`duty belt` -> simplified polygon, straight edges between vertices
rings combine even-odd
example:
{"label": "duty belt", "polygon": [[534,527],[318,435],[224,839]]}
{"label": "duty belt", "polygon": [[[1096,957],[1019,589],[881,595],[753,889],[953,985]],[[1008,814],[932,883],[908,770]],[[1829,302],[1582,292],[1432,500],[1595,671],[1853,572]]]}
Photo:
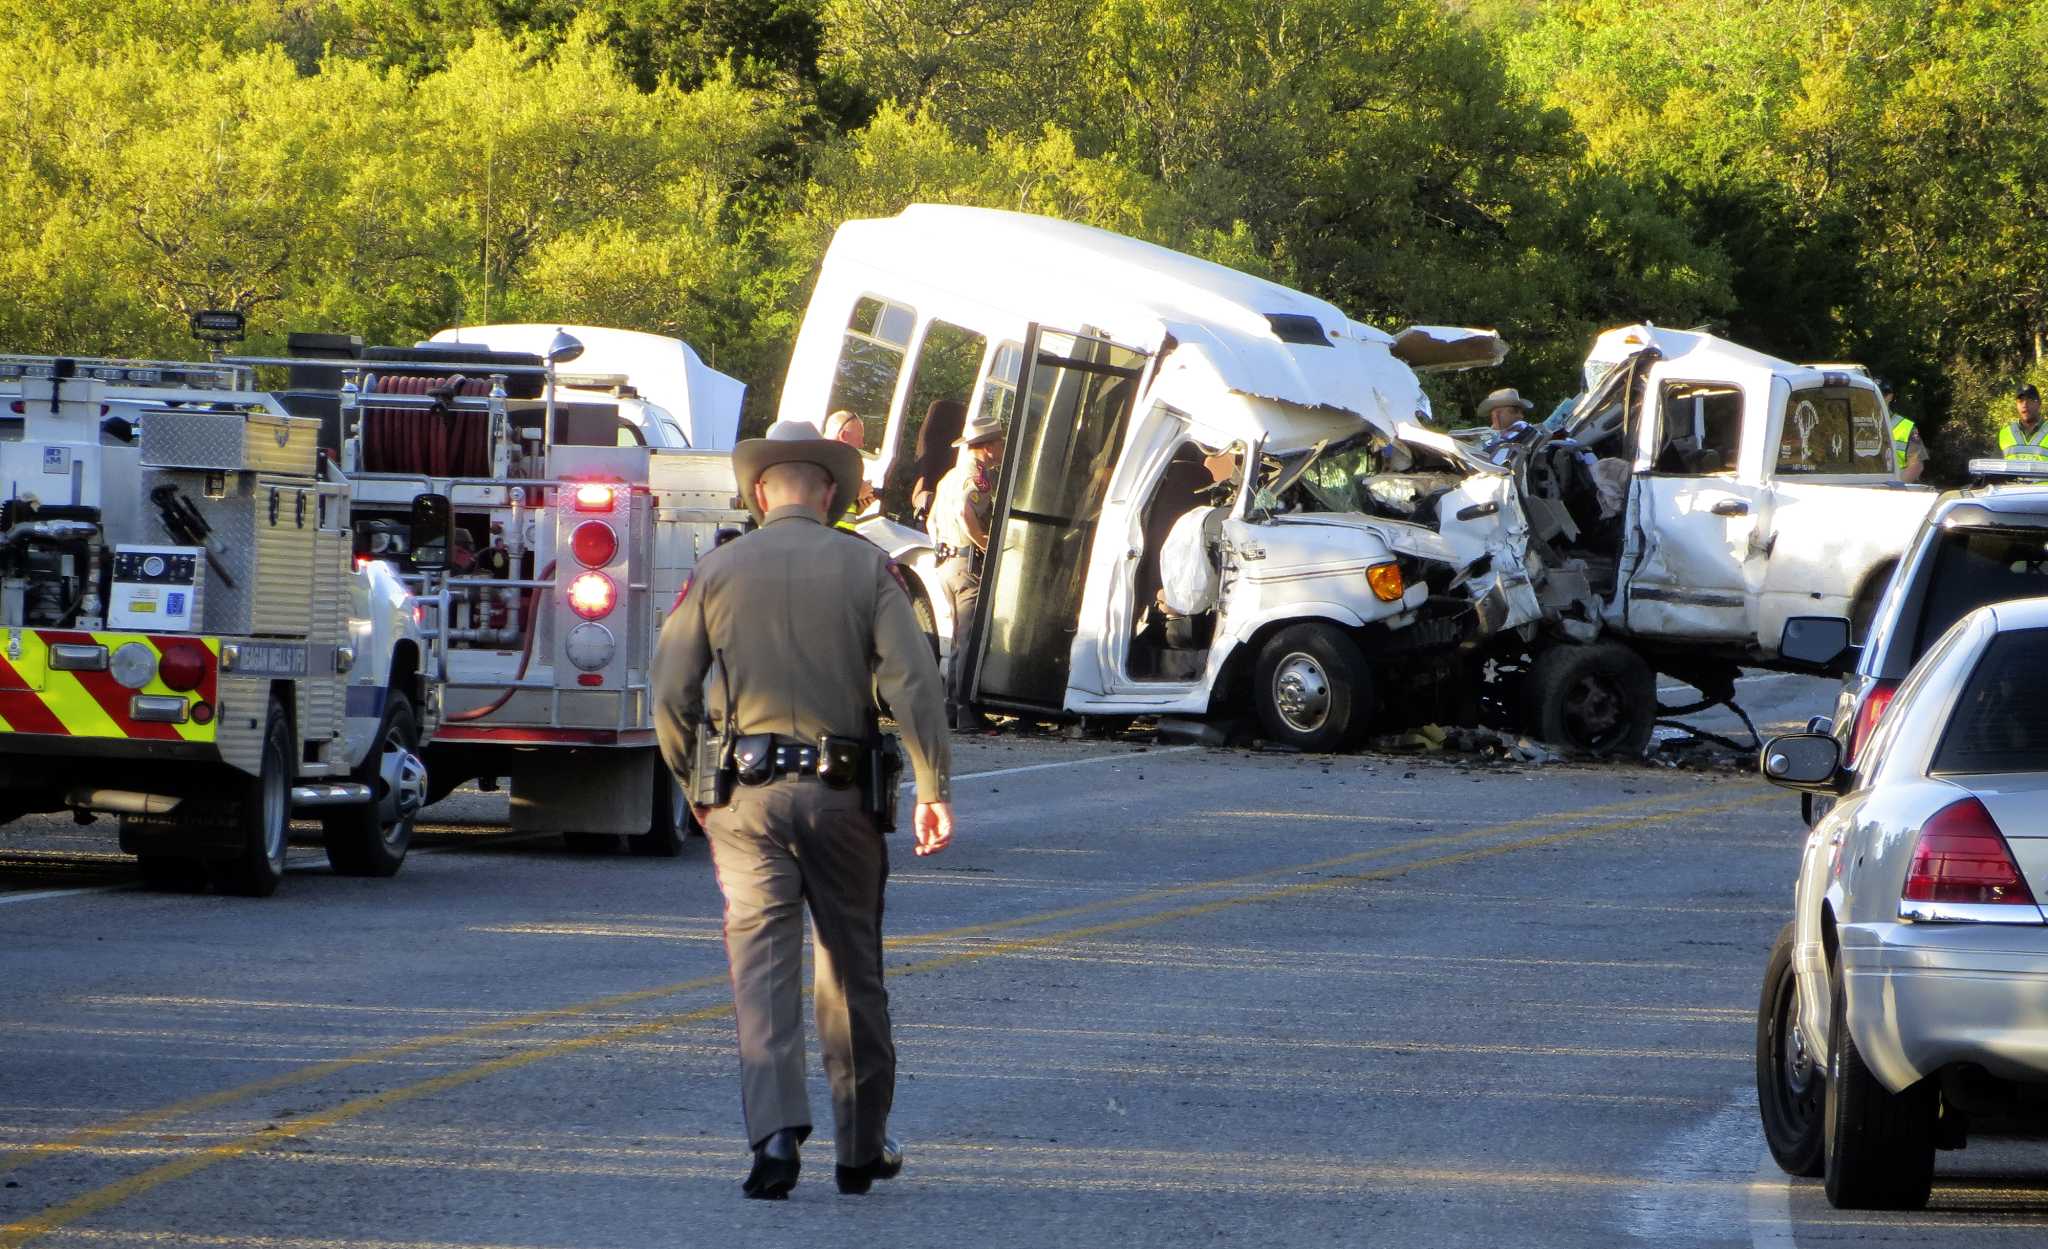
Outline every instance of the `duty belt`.
{"label": "duty belt", "polygon": [[985,554],[979,547],[954,547],[944,544],[936,544],[935,554],[940,561],[956,558],[965,558],[975,562],[981,561]]}
{"label": "duty belt", "polygon": [[816,747],[799,739],[771,734],[741,736],[734,743],[732,764],[736,780],[743,785],[761,785],[782,777],[816,776],[830,785],[842,788],[855,782],[865,761],[866,748],[855,739],[827,737]]}

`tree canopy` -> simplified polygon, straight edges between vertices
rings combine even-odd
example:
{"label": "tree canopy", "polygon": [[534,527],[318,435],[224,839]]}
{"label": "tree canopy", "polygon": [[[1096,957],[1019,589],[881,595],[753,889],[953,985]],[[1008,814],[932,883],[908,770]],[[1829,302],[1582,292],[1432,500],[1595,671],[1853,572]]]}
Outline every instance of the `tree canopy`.
{"label": "tree canopy", "polygon": [[675,334],[750,383],[755,421],[771,408],[810,278],[836,225],[923,199],[1010,207],[1091,222],[1279,278],[1383,326],[1419,321],[1498,325],[1516,349],[1504,371],[1451,384],[1447,407],[1499,383],[1561,398],[1593,332],[1632,319],[1711,327],[1781,356],[1861,360],[1891,379],[1951,465],[1985,443],[2021,377],[2048,382],[2048,87],[2048,0],[1295,0],[301,0],[0,0],[0,122],[10,139],[0,171],[0,208],[18,228],[0,243],[0,349],[182,355],[191,310],[237,307],[264,348],[295,328],[345,329],[401,341],[456,323],[518,318],[614,324]]}

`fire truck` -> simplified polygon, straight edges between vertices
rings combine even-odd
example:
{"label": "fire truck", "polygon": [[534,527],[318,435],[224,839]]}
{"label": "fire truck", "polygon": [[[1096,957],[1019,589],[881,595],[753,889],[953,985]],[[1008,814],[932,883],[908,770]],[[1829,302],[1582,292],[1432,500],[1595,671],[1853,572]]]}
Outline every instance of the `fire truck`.
{"label": "fire truck", "polygon": [[353,552],[360,566],[384,565],[414,593],[425,639],[420,676],[433,726],[424,743],[430,805],[469,780],[491,790],[509,778],[512,824],[519,831],[562,833],[573,848],[601,851],[625,842],[637,855],[674,856],[689,831],[689,811],[655,744],[649,672],[659,629],[699,556],[744,525],[727,450],[738,421],[742,384],[707,368],[678,340],[596,328],[554,329],[535,342],[533,326],[465,328],[410,347],[366,346],[355,336],[293,334],[285,357],[233,357],[244,366],[289,370],[280,399],[293,413],[319,420],[329,475],[350,491]]}
{"label": "fire truck", "polygon": [[400,867],[428,785],[418,743],[436,728],[437,704],[421,681],[429,654],[407,587],[388,565],[352,563],[353,525],[348,483],[320,473],[316,421],[294,416],[241,365],[0,356],[0,818],[70,809],[85,823],[101,812],[118,816],[121,849],[137,855],[149,883],[189,887],[210,876],[223,891],[263,897],[279,886],[293,816],[317,817],[331,864],[341,873],[388,877]]}

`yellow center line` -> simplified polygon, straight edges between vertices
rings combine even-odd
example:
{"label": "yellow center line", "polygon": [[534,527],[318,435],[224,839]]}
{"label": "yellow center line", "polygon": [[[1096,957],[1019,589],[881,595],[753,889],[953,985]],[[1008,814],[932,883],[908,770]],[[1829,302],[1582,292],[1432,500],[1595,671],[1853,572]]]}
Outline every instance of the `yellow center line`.
{"label": "yellow center line", "polygon": [[[86,1149],[108,1138],[145,1130],[172,1119],[211,1110],[282,1089],[319,1081],[335,1074],[411,1056],[427,1050],[488,1039],[503,1034],[729,984],[728,975],[720,973],[514,1016],[462,1029],[432,1034],[329,1060],[134,1113],[106,1123],[76,1130],[57,1140],[17,1148],[0,1155],[0,1175],[52,1156]],[[1160,888],[1011,919],[889,939],[890,948],[909,948],[1042,924],[1161,899],[1240,886],[1471,839],[1642,808],[1641,799],[1520,819],[1452,835],[1418,839],[1311,862],[1196,883]]]}
{"label": "yellow center line", "polygon": [[[730,1015],[734,1006],[724,1004],[671,1014],[509,1054],[417,1082],[364,1096],[216,1145],[112,1183],[0,1229],[0,1249],[12,1249],[178,1179],[375,1112],[550,1060]],[[911,976],[1035,950],[1067,941],[1156,926],[1233,909],[1309,896],[1417,871],[1475,861],[1775,801],[1775,793],[1763,793],[1724,802],[1687,807],[1276,888],[1033,937],[1018,938],[891,968],[894,977]]]}

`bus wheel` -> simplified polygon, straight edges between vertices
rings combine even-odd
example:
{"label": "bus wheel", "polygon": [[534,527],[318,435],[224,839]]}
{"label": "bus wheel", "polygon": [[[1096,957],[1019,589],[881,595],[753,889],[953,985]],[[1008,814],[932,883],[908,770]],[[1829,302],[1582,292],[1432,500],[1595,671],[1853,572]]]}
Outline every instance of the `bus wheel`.
{"label": "bus wheel", "polygon": [[1336,626],[1322,623],[1301,623],[1278,630],[1261,648],[1254,671],[1254,701],[1263,729],[1273,740],[1308,751],[1332,751],[1342,747],[1368,718],[1372,692],[1370,673],[1354,641]]}

